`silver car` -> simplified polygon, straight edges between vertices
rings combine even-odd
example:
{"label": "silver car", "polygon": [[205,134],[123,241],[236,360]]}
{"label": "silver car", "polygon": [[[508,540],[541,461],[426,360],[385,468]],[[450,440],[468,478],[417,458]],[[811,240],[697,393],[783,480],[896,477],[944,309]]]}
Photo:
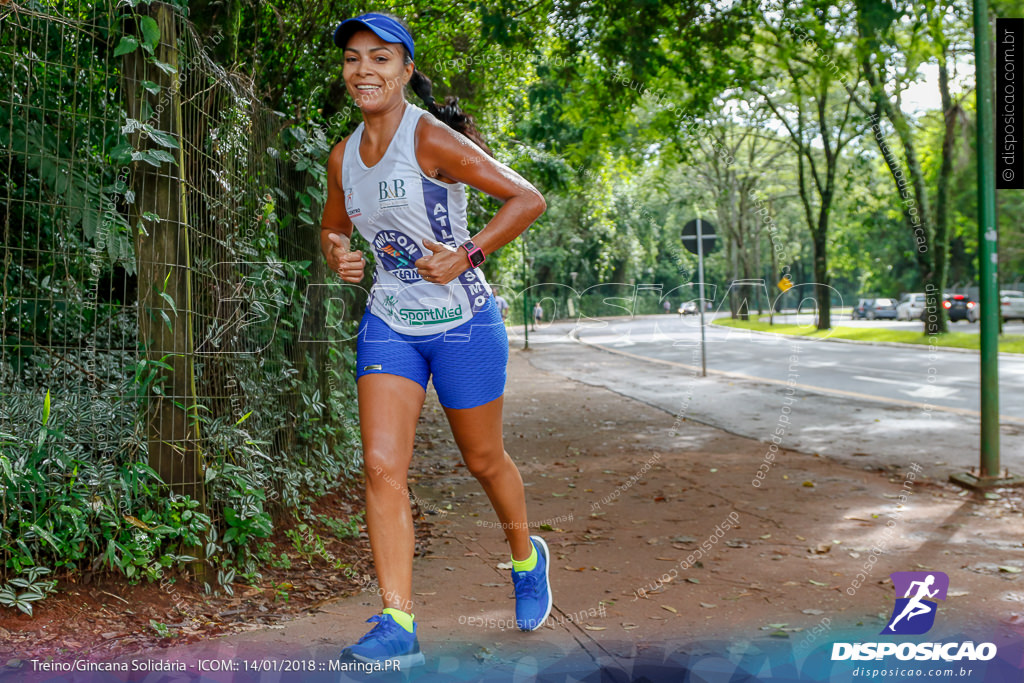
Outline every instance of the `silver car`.
{"label": "silver car", "polygon": [[1024,292],[1013,290],[1002,290],[1000,293],[1000,314],[1004,322],[1013,319],[1019,319],[1024,321]]}
{"label": "silver car", "polygon": [[897,319],[910,321],[923,319],[926,306],[924,293],[912,293],[903,295],[897,307]]}

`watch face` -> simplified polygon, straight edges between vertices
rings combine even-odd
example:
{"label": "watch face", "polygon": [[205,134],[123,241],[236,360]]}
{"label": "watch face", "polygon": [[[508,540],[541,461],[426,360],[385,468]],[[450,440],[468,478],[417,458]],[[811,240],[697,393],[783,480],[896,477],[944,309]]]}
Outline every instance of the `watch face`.
{"label": "watch face", "polygon": [[474,245],[472,241],[467,241],[460,246],[467,252],[468,257],[472,267],[478,267],[485,259],[483,252]]}

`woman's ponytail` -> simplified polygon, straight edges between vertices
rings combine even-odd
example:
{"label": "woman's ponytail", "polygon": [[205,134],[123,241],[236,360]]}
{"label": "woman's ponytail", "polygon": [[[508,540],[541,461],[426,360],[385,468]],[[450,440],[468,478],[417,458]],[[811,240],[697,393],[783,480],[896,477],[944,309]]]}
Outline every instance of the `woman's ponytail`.
{"label": "woman's ponytail", "polygon": [[423,101],[428,111],[445,124],[464,135],[478,145],[483,151],[492,156],[494,156],[483,137],[477,129],[473,117],[462,111],[458,104],[458,97],[447,96],[442,104],[437,103],[432,92],[432,82],[428,77],[418,70],[414,70],[409,84],[413,90]]}

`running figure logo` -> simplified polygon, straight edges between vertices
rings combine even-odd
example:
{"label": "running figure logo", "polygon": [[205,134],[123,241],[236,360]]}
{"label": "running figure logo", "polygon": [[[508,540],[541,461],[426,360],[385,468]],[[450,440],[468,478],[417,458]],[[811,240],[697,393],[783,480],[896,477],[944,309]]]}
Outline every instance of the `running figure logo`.
{"label": "running figure logo", "polygon": [[881,634],[917,635],[924,634],[932,628],[937,610],[937,603],[933,600],[945,600],[949,585],[949,578],[944,572],[893,572],[891,576],[897,596],[896,602],[889,622]]}

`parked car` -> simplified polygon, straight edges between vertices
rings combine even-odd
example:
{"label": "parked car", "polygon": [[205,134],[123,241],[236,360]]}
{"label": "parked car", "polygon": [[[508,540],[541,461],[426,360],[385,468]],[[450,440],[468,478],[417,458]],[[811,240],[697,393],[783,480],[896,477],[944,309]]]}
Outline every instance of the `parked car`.
{"label": "parked car", "polygon": [[857,305],[853,307],[851,314],[851,319],[854,320],[866,318],[867,311],[868,307],[872,305],[874,300],[872,299],[859,299]]}
{"label": "parked car", "polygon": [[858,311],[860,304],[854,310],[854,315],[857,317],[865,318],[869,320],[882,319],[897,319],[897,303],[894,299],[886,298],[871,299],[864,300],[866,303],[863,307],[858,316]]}
{"label": "parked car", "polygon": [[977,303],[972,300],[969,296],[961,294],[950,295],[944,300],[943,305],[947,312],[950,322],[955,322],[959,320],[965,320],[971,323],[977,322],[979,310]]}
{"label": "parked car", "polygon": [[923,319],[926,308],[925,297],[925,293],[911,293],[903,296],[897,306],[897,320],[919,320]]}
{"label": "parked car", "polygon": [[696,301],[688,301],[680,305],[678,309],[679,316],[688,315],[695,315],[699,314],[698,306]]}
{"label": "parked car", "polygon": [[1004,322],[1013,319],[1019,319],[1024,321],[1024,292],[1013,290],[1002,290],[1000,293],[1000,313]]}

